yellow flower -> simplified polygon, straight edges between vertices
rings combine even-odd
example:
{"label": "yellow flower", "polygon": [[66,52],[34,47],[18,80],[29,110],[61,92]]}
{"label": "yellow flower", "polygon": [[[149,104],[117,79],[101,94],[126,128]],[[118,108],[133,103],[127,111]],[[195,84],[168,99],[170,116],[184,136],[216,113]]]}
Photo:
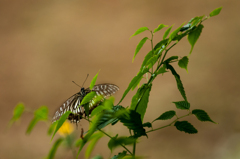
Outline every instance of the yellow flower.
{"label": "yellow flower", "polygon": [[58,131],[58,134],[62,136],[66,136],[72,133],[74,129],[72,125],[67,121],[66,120]]}

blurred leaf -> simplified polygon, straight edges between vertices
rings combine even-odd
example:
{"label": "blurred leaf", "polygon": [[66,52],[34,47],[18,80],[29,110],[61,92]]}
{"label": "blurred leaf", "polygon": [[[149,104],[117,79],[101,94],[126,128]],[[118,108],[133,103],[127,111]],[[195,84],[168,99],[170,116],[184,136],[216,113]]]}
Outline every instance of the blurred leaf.
{"label": "blurred leaf", "polygon": [[27,129],[26,134],[30,134],[32,130],[39,120],[38,118],[34,117],[31,121]]}
{"label": "blurred leaf", "polygon": [[120,153],[117,154],[119,155],[115,155],[110,159],[121,159],[126,156],[127,152],[128,151],[124,151]]}
{"label": "blurred leaf", "polygon": [[191,54],[192,50],[193,50],[194,46],[201,34],[202,30],[204,26],[201,24],[196,27],[198,28],[196,28],[191,32],[190,32],[188,36],[188,40],[191,46],[191,50],[189,54]]}
{"label": "blurred leaf", "polygon": [[155,55],[153,56],[148,60],[146,64],[148,67],[148,69],[151,69],[156,62],[158,61],[158,57],[159,56]]}
{"label": "blurred leaf", "polygon": [[[94,86],[98,76],[99,72],[94,76],[94,78],[92,80],[89,88],[90,88],[91,91]],[[99,69],[99,71],[100,71],[100,70]]]}
{"label": "blurred leaf", "polygon": [[100,155],[98,155],[92,158],[90,159],[105,159]]}
{"label": "blurred leaf", "polygon": [[185,133],[194,134],[198,132],[193,126],[193,124],[192,126],[189,122],[185,121],[178,121],[173,125],[180,131],[184,131]]}
{"label": "blurred leaf", "polygon": [[101,106],[97,106],[96,109],[95,107],[91,113],[91,117],[92,117],[101,112],[106,109],[104,107],[100,105]]}
{"label": "blurred leaf", "polygon": [[187,111],[190,107],[190,103],[189,103],[186,101],[180,101],[176,102],[173,102],[176,106],[178,109],[184,109],[182,110],[187,109]]}
{"label": "blurred leaf", "polygon": [[167,69],[170,69],[176,80],[177,84],[177,86],[182,96],[185,100],[186,102],[187,100],[187,99],[185,91],[182,83],[180,79],[180,77],[176,72],[175,70],[170,64],[166,63],[165,62]]}
{"label": "blurred leaf", "polygon": [[148,37],[144,37],[139,43],[136,48],[133,59],[132,58],[132,62],[133,62],[137,54],[145,43],[148,39]]}
{"label": "blurred leaf", "polygon": [[195,109],[192,111],[192,115],[193,114],[199,119],[197,120],[204,121],[209,121],[214,123],[217,124],[217,123],[212,120],[204,110],[199,109]]}
{"label": "blurred leaf", "polygon": [[149,122],[147,122],[143,124],[143,127],[146,127],[151,128],[152,126],[153,125]]}
{"label": "blurred leaf", "polygon": [[16,107],[14,108],[13,115],[12,119],[11,119],[9,124],[10,126],[16,121],[19,119],[20,119],[20,118],[23,113],[25,109],[25,107],[23,103],[18,103]]}
{"label": "blurred leaf", "polygon": [[161,67],[160,68],[156,73],[158,76],[158,74],[162,74],[168,72],[167,70],[166,72],[166,65],[165,64]]}
{"label": "blurred leaf", "polygon": [[60,128],[66,120],[68,117],[70,113],[73,113],[71,111],[67,111],[67,112],[63,114],[57,122],[57,126],[56,127],[51,140],[52,140],[56,133]]}
{"label": "blurred leaf", "polygon": [[130,38],[143,32],[147,30],[150,30],[146,27],[142,27],[138,29]]}
{"label": "blurred leaf", "polygon": [[178,56],[172,56],[170,57],[163,62],[168,63],[169,63],[174,60],[177,60],[178,58]]}
{"label": "blurred leaf", "polygon": [[97,96],[96,92],[94,91],[93,91],[89,93],[82,99],[84,100],[82,100],[80,105],[83,105],[89,102],[96,96]]}
{"label": "blurred leaf", "polygon": [[180,30],[184,24],[185,22],[183,24],[171,33],[169,37],[169,41],[171,41],[177,34]]}
{"label": "blurred leaf", "polygon": [[90,109],[89,107],[89,103],[87,103],[83,105],[86,116],[89,117],[89,113]]}
{"label": "blurred leaf", "polygon": [[155,30],[154,28],[154,33],[155,33],[165,27],[168,27],[168,25],[160,24]]}
{"label": "blurred leaf", "polygon": [[34,112],[34,116],[39,120],[47,120],[48,118],[48,107],[44,106],[42,106]]}
{"label": "blurred leaf", "polygon": [[167,37],[171,30],[173,26],[172,24],[172,26],[168,28],[165,32],[163,36],[163,40]]}
{"label": "blurred leaf", "polygon": [[53,132],[56,126],[57,122],[55,122],[51,124],[48,130],[48,135],[52,135]]}
{"label": "blurred leaf", "polygon": [[122,145],[130,145],[134,143],[135,141],[136,143],[136,138],[130,137],[118,137],[118,133],[115,137],[111,138],[109,142],[108,141],[108,146],[111,151],[117,147],[121,146]]}
{"label": "blurred leaf", "polygon": [[90,142],[87,148],[85,153],[85,157],[88,158],[90,157],[91,153],[99,139],[102,137],[103,137],[103,133],[99,132],[98,132],[94,134],[95,136],[94,137]]}
{"label": "blurred leaf", "polygon": [[218,15],[221,11],[222,7],[218,8],[212,11],[209,15],[211,17]]}
{"label": "blurred leaf", "polygon": [[179,30],[182,32],[187,30],[191,28],[191,23],[189,23],[185,25]]}
{"label": "blurred leaf", "polygon": [[180,59],[178,63],[179,67],[183,68],[184,69],[188,72],[187,68],[189,60],[187,56],[185,56],[181,59]]}
{"label": "blurred leaf", "polygon": [[54,144],[53,145],[53,146],[50,151],[48,155],[47,159],[54,159],[54,157],[59,146],[62,142],[63,140],[63,138],[58,138],[60,139],[56,140]]}
{"label": "blurred leaf", "polygon": [[170,119],[176,115],[176,112],[172,110],[170,111],[164,112],[164,113],[154,120],[153,121],[152,123],[157,120],[166,120]]}

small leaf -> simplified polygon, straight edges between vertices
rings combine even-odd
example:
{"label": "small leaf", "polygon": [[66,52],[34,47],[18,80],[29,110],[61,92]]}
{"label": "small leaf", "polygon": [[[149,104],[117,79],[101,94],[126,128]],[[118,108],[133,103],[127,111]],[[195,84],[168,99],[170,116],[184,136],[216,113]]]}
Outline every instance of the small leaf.
{"label": "small leaf", "polygon": [[193,124],[192,126],[189,122],[185,121],[178,121],[173,125],[180,131],[184,131],[185,133],[194,134],[198,132],[193,126]]}
{"label": "small leaf", "polygon": [[97,114],[103,111],[104,110],[106,109],[104,107],[100,105],[101,106],[97,106],[96,109],[95,107],[91,113],[91,117],[92,117]]}
{"label": "small leaf", "polygon": [[151,128],[152,126],[153,125],[149,122],[147,122],[143,124],[143,127],[146,127]]}
{"label": "small leaf", "polygon": [[170,119],[176,115],[176,112],[172,110],[173,111],[169,111],[165,112],[157,118],[154,120],[153,121],[153,122],[157,120],[166,120]]}
{"label": "small leaf", "polygon": [[82,100],[80,105],[83,105],[89,102],[96,96],[96,92],[94,91],[93,91],[89,93],[82,99],[84,100]]}
{"label": "small leaf", "polygon": [[96,133],[91,136],[94,136],[94,138],[92,138],[87,148],[85,153],[85,157],[88,158],[90,157],[91,153],[99,139],[103,137],[103,133],[99,132]]}
{"label": "small leaf", "polygon": [[108,147],[112,153],[112,150],[116,147],[117,143],[116,138],[117,140],[118,133],[116,136],[111,138],[108,143]]}
{"label": "small leaf", "polygon": [[27,129],[26,134],[30,134],[32,130],[39,120],[38,118],[34,117],[31,121]]}
{"label": "small leaf", "polygon": [[174,60],[177,60],[178,58],[178,56],[172,56],[170,57],[166,60],[163,62],[168,63],[169,63]]}
{"label": "small leaf", "polygon": [[178,63],[179,67],[183,68],[184,69],[188,72],[187,68],[189,60],[187,56],[185,56],[181,59],[180,59]]}
{"label": "small leaf", "polygon": [[189,23],[185,25],[179,30],[182,32],[188,30],[190,27],[191,29],[191,24]]}
{"label": "small leaf", "polygon": [[14,108],[13,115],[12,120],[11,118],[9,125],[10,123],[10,126],[16,121],[19,119],[20,119],[20,118],[23,113],[25,109],[25,107],[23,103],[21,103],[17,104],[18,105]]}
{"label": "small leaf", "polygon": [[[94,86],[98,76],[99,72],[94,76],[94,78],[92,80],[89,88],[90,88],[91,91]],[[100,71],[100,70],[99,69],[99,71]]]}
{"label": "small leaf", "polygon": [[55,122],[51,124],[48,130],[48,134],[47,132],[48,135],[52,135],[53,132],[56,127],[57,122]]}
{"label": "small leaf", "polygon": [[142,27],[140,28],[129,38],[132,39],[130,38],[141,33],[147,30],[150,30],[146,27]]}
{"label": "small leaf", "polygon": [[127,153],[127,151],[123,151],[123,152],[117,154],[119,155],[115,155],[110,159],[123,159],[123,157],[125,157]]}
{"label": "small leaf", "polygon": [[154,28],[154,33],[155,33],[165,27],[168,27],[168,25],[160,24],[155,30]]}
{"label": "small leaf", "polygon": [[218,15],[221,11],[222,7],[218,8],[212,11],[209,15],[211,17]]}
{"label": "small leaf", "polygon": [[169,37],[169,41],[171,41],[177,34],[180,30],[184,24],[185,22],[183,24],[171,33]]}
{"label": "small leaf", "polygon": [[68,117],[70,113],[73,113],[71,111],[67,111],[67,112],[63,114],[57,122],[57,125],[53,134],[52,138],[53,140],[53,136],[54,137],[56,133],[60,128]]}
{"label": "small leaf", "polygon": [[172,26],[168,28],[165,32],[163,36],[163,40],[167,37],[171,30],[173,26],[172,24]]}
{"label": "small leaf", "polygon": [[168,39],[164,39],[162,40],[155,45],[154,50],[157,50],[159,48],[163,50],[164,49],[166,44],[168,43]]}
{"label": "small leaf", "polygon": [[164,64],[163,66],[159,68],[160,69],[156,72],[157,76],[159,74],[163,74],[169,71],[166,71],[166,66]]}
{"label": "small leaf", "polygon": [[201,23],[198,27],[191,32],[190,32],[188,36],[188,40],[191,46],[191,50],[189,54],[191,54],[192,50],[193,50],[194,46],[201,34],[202,30],[204,26],[203,26]]}
{"label": "small leaf", "polygon": [[48,118],[48,107],[44,106],[42,106],[34,112],[34,116],[39,120],[47,120]]}
{"label": "small leaf", "polygon": [[54,144],[53,145],[53,146],[50,151],[48,155],[47,159],[54,159],[54,157],[58,148],[62,142],[63,140],[63,138],[58,138],[60,139],[56,140]]}
{"label": "small leaf", "polygon": [[130,145],[134,143],[135,141],[136,143],[136,138],[132,137],[118,137],[118,133],[115,137],[111,138],[109,142],[108,141],[108,146],[111,151],[117,147],[118,147],[122,145]]}
{"label": "small leaf", "polygon": [[143,62],[142,63],[140,70],[141,73],[146,67],[146,64],[149,59],[153,56],[152,49],[145,57]]}
{"label": "small leaf", "polygon": [[192,111],[192,115],[193,113],[198,119],[198,120],[203,121],[206,122],[204,121],[209,121],[214,123],[217,124],[217,123],[212,120],[204,110],[198,109],[196,109]]}
{"label": "small leaf", "polygon": [[181,101],[177,102],[173,102],[176,106],[178,109],[183,109],[181,110],[187,109],[187,111],[190,107],[190,103],[189,103],[186,101]]}
{"label": "small leaf", "polygon": [[144,37],[139,43],[136,48],[134,56],[132,60],[132,62],[133,62],[137,54],[145,43],[146,41],[147,39],[148,41],[148,37]]}

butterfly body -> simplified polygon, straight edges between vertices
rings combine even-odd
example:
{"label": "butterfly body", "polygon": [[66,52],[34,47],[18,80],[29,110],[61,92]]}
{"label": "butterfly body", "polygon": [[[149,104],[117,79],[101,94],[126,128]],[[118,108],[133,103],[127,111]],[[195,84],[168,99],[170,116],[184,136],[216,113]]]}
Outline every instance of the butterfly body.
{"label": "butterfly body", "polygon": [[[71,122],[78,123],[84,114],[86,116],[85,110],[83,106],[79,106],[82,100],[86,95],[92,91],[95,91],[97,95],[102,95],[104,98],[113,94],[120,89],[119,88],[119,87],[113,84],[98,84],[93,87],[91,91],[90,88],[88,88],[86,89],[82,87],[80,91],[69,98],[63,103],[55,113],[53,117],[52,122],[54,122],[60,118],[66,111],[70,111],[73,112],[69,114],[68,118]],[[90,113],[94,108],[98,106],[98,103],[97,103],[93,105],[90,105],[89,110]]]}

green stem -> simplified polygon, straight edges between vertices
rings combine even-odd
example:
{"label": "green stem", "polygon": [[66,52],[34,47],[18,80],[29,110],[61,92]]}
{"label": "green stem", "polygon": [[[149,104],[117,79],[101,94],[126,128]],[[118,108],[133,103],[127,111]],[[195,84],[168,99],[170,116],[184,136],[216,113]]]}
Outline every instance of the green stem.
{"label": "green stem", "polygon": [[133,145],[133,155],[131,156],[135,157],[136,147],[136,140]]}
{"label": "green stem", "polygon": [[[152,57],[154,54],[153,41],[153,33],[154,32],[150,31],[152,36],[151,41],[152,53]],[[153,65],[152,67],[152,73],[153,71]]]}

